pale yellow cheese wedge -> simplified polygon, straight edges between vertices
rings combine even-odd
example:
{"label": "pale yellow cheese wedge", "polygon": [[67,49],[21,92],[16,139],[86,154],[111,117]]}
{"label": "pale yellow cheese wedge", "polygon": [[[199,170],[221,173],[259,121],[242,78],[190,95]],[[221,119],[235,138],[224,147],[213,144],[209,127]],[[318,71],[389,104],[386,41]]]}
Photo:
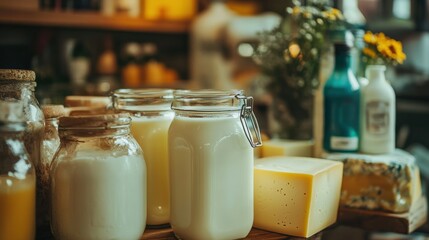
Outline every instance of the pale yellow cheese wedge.
{"label": "pale yellow cheese wedge", "polygon": [[301,237],[309,237],[324,229],[336,221],[339,203],[343,169],[343,163],[334,161],[310,158],[294,157],[270,157],[255,160],[254,173],[254,227],[283,234]]}
{"label": "pale yellow cheese wedge", "polygon": [[261,151],[261,157],[282,156],[286,156],[307,157],[312,157],[313,153],[313,149],[314,145],[312,141],[302,140],[288,140],[272,139],[274,140],[264,141]]}

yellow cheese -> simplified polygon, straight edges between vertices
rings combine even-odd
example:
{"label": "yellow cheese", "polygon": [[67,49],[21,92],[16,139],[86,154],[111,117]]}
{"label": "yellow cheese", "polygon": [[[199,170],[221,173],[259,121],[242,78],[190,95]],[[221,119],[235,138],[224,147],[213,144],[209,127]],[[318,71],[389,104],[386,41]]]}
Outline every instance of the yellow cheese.
{"label": "yellow cheese", "polygon": [[281,156],[287,156],[308,157],[312,157],[313,153],[313,149],[314,145],[312,141],[304,141],[285,140],[273,139],[275,140],[264,141],[262,148],[262,157]]}
{"label": "yellow cheese", "polygon": [[334,153],[327,155],[327,158],[344,162],[344,172],[340,204],[346,207],[370,209],[371,210],[381,210],[398,213],[408,211],[413,203],[419,199],[422,195],[419,171],[413,156],[401,150],[396,150],[394,153],[381,155],[348,154]]}
{"label": "yellow cheese", "polygon": [[292,157],[271,157],[255,160],[254,175],[254,227],[279,233],[301,237],[309,237],[322,230],[335,222],[337,217],[337,212],[339,204],[343,164],[339,162],[312,158]]}

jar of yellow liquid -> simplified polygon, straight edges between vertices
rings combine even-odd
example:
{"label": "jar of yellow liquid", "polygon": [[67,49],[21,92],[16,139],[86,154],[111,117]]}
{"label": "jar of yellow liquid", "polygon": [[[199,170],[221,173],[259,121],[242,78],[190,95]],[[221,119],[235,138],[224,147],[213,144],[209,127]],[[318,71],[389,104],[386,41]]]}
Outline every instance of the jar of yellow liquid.
{"label": "jar of yellow liquid", "polygon": [[26,125],[23,119],[23,109],[22,105],[16,102],[12,102],[0,101],[0,240],[32,240],[35,236],[35,191],[36,187],[35,174],[23,141]]}
{"label": "jar of yellow liquid", "polygon": [[171,109],[171,105],[173,97],[173,90],[169,89],[119,89],[113,93],[112,98],[113,109],[119,112],[128,112],[132,114],[131,131],[132,134],[142,148],[147,167],[147,225],[164,225],[169,223],[170,217],[170,196],[169,173],[167,137],[170,124],[173,120],[174,114]]}

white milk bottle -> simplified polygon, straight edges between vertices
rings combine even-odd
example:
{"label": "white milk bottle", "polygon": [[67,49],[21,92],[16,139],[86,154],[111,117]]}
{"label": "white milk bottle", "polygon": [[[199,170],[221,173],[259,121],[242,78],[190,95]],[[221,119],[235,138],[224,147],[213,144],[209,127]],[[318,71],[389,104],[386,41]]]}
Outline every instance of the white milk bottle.
{"label": "white milk bottle", "polygon": [[167,225],[170,221],[170,200],[169,169],[167,140],[168,131],[170,124],[173,119],[174,113],[171,109],[171,104],[173,96],[173,90],[169,89],[119,89],[114,92],[112,96],[113,109],[120,112],[126,111],[132,115],[132,120],[130,128],[132,134],[142,148],[147,167],[147,225]]}
{"label": "white milk bottle", "polygon": [[259,129],[256,119],[253,113],[253,98],[245,97],[240,90],[223,91],[211,90],[189,91],[175,91],[172,107],[176,114],[170,127],[169,134],[170,175],[171,197],[171,216],[170,223],[177,237],[184,239],[233,239],[244,238],[251,229],[253,221],[253,147],[261,145]]}

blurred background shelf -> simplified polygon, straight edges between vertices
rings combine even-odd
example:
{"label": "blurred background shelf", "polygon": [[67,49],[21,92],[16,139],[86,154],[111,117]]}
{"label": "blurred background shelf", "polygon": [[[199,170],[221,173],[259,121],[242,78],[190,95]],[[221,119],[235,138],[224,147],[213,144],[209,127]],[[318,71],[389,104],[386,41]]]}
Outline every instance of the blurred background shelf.
{"label": "blurred background shelf", "polygon": [[76,12],[54,11],[34,11],[12,10],[4,10],[0,10],[0,24],[11,24],[31,26],[65,27],[74,28],[82,28],[108,30],[131,31],[146,32],[169,33],[184,33],[188,32],[190,25],[190,21],[174,21],[170,20],[166,21],[151,21],[136,17],[135,18],[124,16],[104,16],[95,12]]}

